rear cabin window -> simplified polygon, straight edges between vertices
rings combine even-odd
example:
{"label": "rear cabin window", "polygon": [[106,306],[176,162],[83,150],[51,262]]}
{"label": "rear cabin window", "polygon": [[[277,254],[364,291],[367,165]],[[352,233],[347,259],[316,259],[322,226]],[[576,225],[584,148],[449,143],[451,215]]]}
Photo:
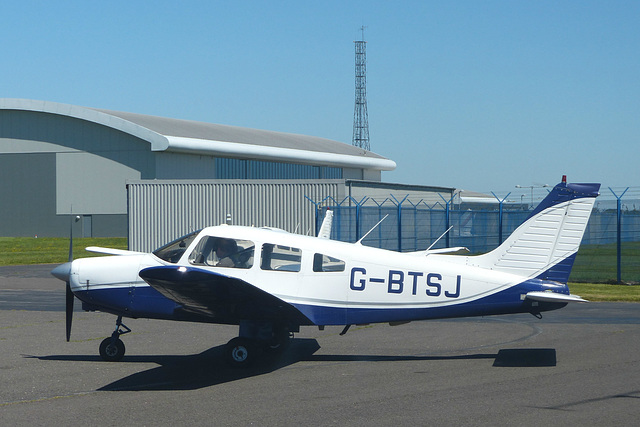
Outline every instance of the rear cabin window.
{"label": "rear cabin window", "polygon": [[313,270],[315,272],[341,272],[345,270],[345,262],[339,259],[326,255],[318,253],[314,253]]}
{"label": "rear cabin window", "polygon": [[299,272],[301,267],[301,250],[297,248],[272,244],[265,244],[262,246],[261,267],[262,270],[268,270],[294,272]]}
{"label": "rear cabin window", "polygon": [[189,257],[189,262],[193,265],[213,266],[220,267],[249,269],[253,265],[254,255],[254,243],[247,240],[226,238],[211,236],[205,236],[198,243]]}

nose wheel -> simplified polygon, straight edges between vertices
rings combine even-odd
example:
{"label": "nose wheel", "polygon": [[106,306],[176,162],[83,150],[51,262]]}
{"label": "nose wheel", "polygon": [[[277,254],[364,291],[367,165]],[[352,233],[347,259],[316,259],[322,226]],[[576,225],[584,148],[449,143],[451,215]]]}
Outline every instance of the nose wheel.
{"label": "nose wheel", "polygon": [[116,323],[116,328],[112,335],[102,341],[99,347],[99,354],[104,361],[115,362],[122,360],[125,353],[125,346],[123,342],[119,337],[130,332],[132,330],[122,323],[122,316],[118,316]]}
{"label": "nose wheel", "polygon": [[100,355],[102,359],[106,361],[115,362],[120,361],[123,357],[125,353],[125,346],[122,340],[118,338],[114,342],[111,337],[110,337],[103,340],[100,345],[99,350]]}

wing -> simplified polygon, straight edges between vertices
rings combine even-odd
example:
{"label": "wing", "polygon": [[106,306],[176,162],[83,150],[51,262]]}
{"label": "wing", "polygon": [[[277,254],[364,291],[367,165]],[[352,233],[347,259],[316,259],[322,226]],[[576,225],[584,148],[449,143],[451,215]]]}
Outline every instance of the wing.
{"label": "wing", "polygon": [[208,318],[211,322],[236,324],[244,320],[267,321],[284,321],[302,325],[312,324],[308,318],[291,305],[273,295],[258,288],[240,279],[198,268],[179,266],[160,266],[143,269],[139,274],[142,279],[163,295],[181,305],[184,310]]}
{"label": "wing", "polygon": [[143,252],[131,251],[119,249],[100,247],[95,246],[85,247],[85,251],[110,255],[139,255],[144,254]]}

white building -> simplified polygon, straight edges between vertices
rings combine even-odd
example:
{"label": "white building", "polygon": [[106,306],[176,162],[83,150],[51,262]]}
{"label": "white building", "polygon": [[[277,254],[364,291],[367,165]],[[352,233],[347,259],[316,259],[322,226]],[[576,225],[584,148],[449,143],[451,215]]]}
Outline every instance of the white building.
{"label": "white building", "polygon": [[0,173],[4,184],[0,188],[2,207],[0,211],[0,236],[67,236],[69,228],[69,213],[83,218],[75,226],[83,236],[128,236],[127,182],[137,182],[149,180],[236,180],[306,180],[340,182],[348,180],[381,181],[381,171],[394,169],[396,165],[392,160],[347,144],[317,137],[103,110],[43,101],[15,99],[0,99]]}

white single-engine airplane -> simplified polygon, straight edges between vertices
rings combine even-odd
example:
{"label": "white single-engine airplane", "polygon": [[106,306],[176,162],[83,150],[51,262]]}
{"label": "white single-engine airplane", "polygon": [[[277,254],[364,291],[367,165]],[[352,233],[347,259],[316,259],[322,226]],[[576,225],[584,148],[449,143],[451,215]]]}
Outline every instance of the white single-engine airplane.
{"label": "white single-engine airplane", "polygon": [[150,253],[144,253],[98,248],[86,249],[118,256],[79,259],[58,266],[51,273],[67,283],[67,342],[70,334],[74,295],[80,299],[84,310],[109,312],[117,316],[115,332],[100,344],[100,356],[112,362],[122,359],[126,349],[119,336],[130,331],[122,322],[122,317],[163,319],[239,325],[239,335],[225,346],[225,357],[234,367],[247,365],[262,351],[279,351],[302,325],[343,325],[345,334],[350,325],[384,322],[399,324],[415,320],[520,313],[530,313],[540,318],[542,312],[560,308],[571,302],[586,302],[581,298],[569,293],[567,280],[601,184],[568,184],[564,181],[557,185],[523,223],[496,249],[483,255],[469,256],[445,254],[443,249],[401,253],[328,239],[330,221],[325,221],[318,237],[302,236],[275,229],[225,225],[208,227],[180,238]]}

